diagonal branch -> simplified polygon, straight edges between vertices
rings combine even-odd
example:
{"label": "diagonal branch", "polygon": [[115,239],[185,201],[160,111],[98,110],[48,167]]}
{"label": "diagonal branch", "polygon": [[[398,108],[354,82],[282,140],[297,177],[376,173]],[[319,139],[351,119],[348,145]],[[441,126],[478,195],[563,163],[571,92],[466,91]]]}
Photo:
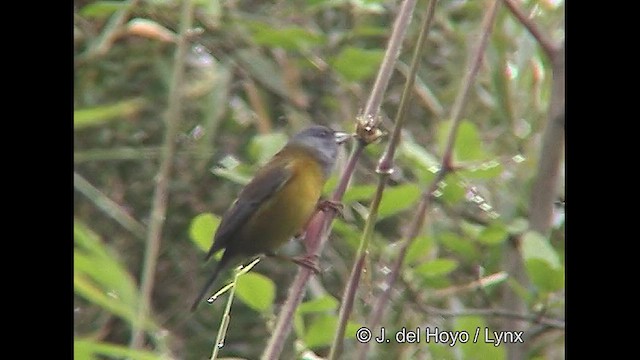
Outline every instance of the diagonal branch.
{"label": "diagonal branch", "polygon": [[[415,6],[416,0],[405,0],[400,7],[400,11],[395,21],[393,29],[384,57],[362,117],[366,121],[377,118],[383,95],[387,87],[407,29],[411,15]],[[295,310],[302,301],[307,282],[311,275],[311,271],[305,267],[300,267],[288,293],[287,299],[280,311],[274,331],[262,355],[262,359],[276,359],[280,357],[284,343],[292,328]],[[319,212],[313,217],[306,230],[305,243],[308,255],[318,257],[328,238],[332,221],[336,214],[332,210],[325,212]],[[339,202],[344,194],[355,169],[355,166],[368,142],[366,138],[360,138],[352,152],[331,200]],[[378,128],[374,126],[368,129],[374,131]]]}
{"label": "diagonal branch", "polygon": [[533,22],[515,2],[514,0],[502,0],[506,6],[519,21],[527,29],[540,45],[545,53],[549,58],[553,58],[554,54],[558,52],[558,47],[547,34],[542,31],[537,24]]}

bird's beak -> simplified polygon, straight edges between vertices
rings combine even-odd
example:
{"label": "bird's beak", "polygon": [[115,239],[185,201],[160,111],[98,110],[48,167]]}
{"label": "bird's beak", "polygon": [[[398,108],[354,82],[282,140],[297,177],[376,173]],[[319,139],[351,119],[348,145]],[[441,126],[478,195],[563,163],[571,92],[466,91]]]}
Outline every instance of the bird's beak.
{"label": "bird's beak", "polygon": [[341,144],[345,142],[352,137],[353,137],[353,134],[350,134],[345,132],[339,131],[335,131],[334,134],[335,140],[337,144]]}

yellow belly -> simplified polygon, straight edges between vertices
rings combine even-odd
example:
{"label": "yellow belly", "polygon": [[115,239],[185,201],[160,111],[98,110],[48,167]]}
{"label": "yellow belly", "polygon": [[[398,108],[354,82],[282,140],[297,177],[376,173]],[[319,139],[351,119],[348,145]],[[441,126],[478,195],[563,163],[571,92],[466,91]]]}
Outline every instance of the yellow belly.
{"label": "yellow belly", "polygon": [[[285,185],[264,204],[249,221],[241,237],[244,246],[256,253],[273,252],[291,238],[302,230],[314,213],[324,185],[325,180],[320,166],[307,155],[297,154],[295,163],[291,163],[287,166],[292,172],[292,176]],[[244,249],[239,249],[241,253]]]}

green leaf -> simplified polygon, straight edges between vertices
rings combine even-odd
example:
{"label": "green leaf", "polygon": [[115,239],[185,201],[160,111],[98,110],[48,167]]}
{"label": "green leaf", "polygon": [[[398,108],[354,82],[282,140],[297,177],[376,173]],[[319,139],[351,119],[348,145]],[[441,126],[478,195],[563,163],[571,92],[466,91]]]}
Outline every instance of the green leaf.
{"label": "green leaf", "polygon": [[331,63],[334,69],[348,81],[356,82],[365,80],[373,76],[377,70],[381,62],[384,55],[384,51],[377,49],[370,50],[352,47],[346,47],[335,57]]}
{"label": "green leaf", "polygon": [[[493,329],[487,325],[482,317],[478,316],[465,316],[463,317],[456,317],[453,322],[453,331],[460,333],[465,332],[468,336],[468,341],[464,342],[457,341],[453,347],[461,351],[461,358],[471,360],[480,360],[489,359],[502,360],[506,358],[506,353],[504,343],[499,346],[494,346],[495,342],[491,343],[492,339],[495,341],[493,334]],[[485,330],[488,331],[489,336],[485,336]],[[479,336],[475,340],[476,330]],[[442,331],[447,329],[438,329]]]}
{"label": "green leaf", "polygon": [[332,342],[333,336],[337,327],[337,316],[324,315],[316,318],[309,326],[307,332],[304,336],[304,343],[310,348],[316,348],[328,345]]}
{"label": "green leaf", "polygon": [[460,176],[471,179],[492,179],[498,177],[502,173],[504,169],[503,165],[496,160],[490,160],[474,166],[469,166],[459,171]]}
{"label": "green leaf", "polygon": [[417,236],[413,241],[407,250],[405,258],[405,263],[409,266],[415,263],[420,261],[423,257],[428,255],[433,245],[433,238],[429,236]]}
{"label": "green leaf", "polygon": [[[334,335],[337,328],[338,318],[334,315],[320,315],[315,318],[308,327],[308,331],[303,338],[306,345],[310,348],[318,348],[331,344]],[[348,339],[354,338],[359,325],[352,322],[348,322],[345,331],[345,338]]]}
{"label": "green leaf", "polygon": [[384,192],[378,210],[378,216],[380,219],[391,216],[414,205],[419,200],[422,190],[415,184],[403,184],[403,185],[392,187],[387,187]]}
{"label": "green leaf", "polygon": [[444,185],[439,187],[440,193],[440,197],[447,203],[452,205],[465,198],[466,189],[465,184],[459,179],[459,175],[456,173],[451,173],[445,176]]}
{"label": "green leaf", "polygon": [[271,47],[279,47],[288,50],[306,50],[311,47],[321,45],[326,41],[324,35],[315,33],[301,27],[295,26],[290,26],[278,29],[271,24],[267,24],[259,22],[251,22],[249,26],[252,30],[253,34],[253,39],[256,44]]}
{"label": "green leaf", "polygon": [[115,12],[125,7],[128,3],[121,1],[97,1],[84,6],[78,13],[84,17],[91,18],[105,18],[111,15]]}
{"label": "green leaf", "polygon": [[272,280],[261,274],[253,272],[251,272],[238,277],[236,288],[236,294],[241,301],[251,308],[259,312],[266,312],[272,307],[275,297],[275,285]]}
{"label": "green leaf", "polygon": [[347,244],[355,251],[359,246],[360,238],[362,234],[362,229],[357,228],[355,225],[346,222],[339,218],[334,221],[333,231]]}
{"label": "green leaf", "polygon": [[[453,151],[455,161],[468,161],[481,160],[486,157],[482,149],[482,146],[477,127],[474,124],[467,120],[462,120],[457,131]],[[452,121],[447,121],[439,124],[437,132],[437,137],[441,151],[443,151],[448,140],[449,134],[451,130]]]}
{"label": "green leaf", "polygon": [[360,201],[371,200],[376,191],[377,185],[354,185],[346,190],[342,200],[343,203],[348,204],[355,201]]}
{"label": "green leaf", "polygon": [[82,129],[87,127],[100,125],[111,120],[122,119],[133,115],[140,111],[145,105],[145,100],[141,98],[133,98],[135,99],[126,100],[113,104],[74,110],[74,129]]}
{"label": "green leaf", "polygon": [[140,350],[135,350],[125,346],[97,341],[90,339],[76,339],[74,342],[74,359],[93,359],[95,356],[100,355],[110,358],[124,358],[138,360],[157,360],[164,359],[165,357],[148,351]]}
{"label": "green leaf", "polygon": [[564,287],[564,270],[560,262],[560,259],[556,251],[550,244],[546,238],[537,232],[533,231],[527,231],[522,238],[522,252],[525,263],[525,267],[533,283],[544,291],[556,291]]}
{"label": "green leaf", "polygon": [[458,265],[457,261],[450,259],[436,259],[418,266],[416,269],[417,272],[426,277],[435,277],[442,276],[446,275],[455,269]]}
{"label": "green leaf", "polygon": [[528,220],[524,218],[520,217],[514,219],[506,227],[510,235],[511,234],[519,234],[523,233],[528,229],[529,225]]}
{"label": "green leaf", "polygon": [[462,161],[479,160],[483,158],[484,156],[478,130],[475,125],[467,120],[460,122],[454,146],[454,150],[458,160]]}
{"label": "green leaf", "polygon": [[467,260],[473,260],[478,259],[479,255],[478,251],[472,242],[466,239],[461,238],[460,236],[452,232],[443,232],[437,236],[437,240],[445,247],[454,252],[462,256]]}
{"label": "green leaf", "polygon": [[424,148],[415,142],[407,136],[407,139],[403,139],[398,149],[398,156],[399,162],[408,162],[405,166],[411,169],[419,179],[421,184],[427,184],[431,182],[440,168],[440,164],[436,157],[429,152]]}
{"label": "green leaf", "polygon": [[507,237],[508,232],[504,224],[498,221],[495,221],[481,231],[477,239],[482,243],[489,245],[494,245],[499,244],[505,241]]}
{"label": "green leaf", "polygon": [[525,267],[532,282],[543,291],[551,292],[561,290],[564,286],[564,272],[563,268],[557,269],[552,268],[549,263],[540,259],[534,258],[525,261]]}
{"label": "green leaf", "polygon": [[556,269],[561,268],[560,260],[557,253],[545,237],[539,233],[534,231],[527,231],[522,238],[522,250],[523,258],[526,260],[538,259],[546,262],[551,268]]}
{"label": "green leaf", "polygon": [[326,295],[319,298],[304,302],[297,307],[296,311],[303,313],[311,313],[318,312],[331,311],[337,309],[339,302],[332,295]]}
{"label": "green leaf", "polygon": [[287,143],[288,139],[287,134],[277,132],[266,134],[258,134],[252,138],[248,146],[248,153],[258,164],[262,165],[266,163]]}
{"label": "green leaf", "polygon": [[138,295],[134,279],[122,265],[118,262],[116,257],[106,245],[102,243],[98,235],[76,219],[74,223],[74,280],[74,289],[75,293],[117,315],[131,321],[133,312],[137,305]]}
{"label": "green leaf", "polygon": [[202,213],[192,219],[189,229],[189,234],[191,239],[197,247],[206,252],[208,252],[213,242],[214,235],[220,223],[221,219],[217,216],[211,213]]}

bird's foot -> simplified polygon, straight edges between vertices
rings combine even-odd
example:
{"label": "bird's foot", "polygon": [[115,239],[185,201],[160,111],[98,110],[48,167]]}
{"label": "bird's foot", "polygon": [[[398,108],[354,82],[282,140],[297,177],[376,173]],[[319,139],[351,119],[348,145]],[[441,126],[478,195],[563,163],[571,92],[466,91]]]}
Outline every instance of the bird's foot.
{"label": "bird's foot", "polygon": [[300,266],[302,266],[312,271],[313,271],[314,275],[318,275],[321,271],[317,263],[318,259],[318,255],[311,255],[307,254],[302,256],[296,257],[291,258],[292,261]]}
{"label": "bird's foot", "polygon": [[322,211],[325,212],[329,210],[330,209],[342,217],[343,215],[344,204],[338,201],[330,200],[320,200],[317,205],[317,209]]}

